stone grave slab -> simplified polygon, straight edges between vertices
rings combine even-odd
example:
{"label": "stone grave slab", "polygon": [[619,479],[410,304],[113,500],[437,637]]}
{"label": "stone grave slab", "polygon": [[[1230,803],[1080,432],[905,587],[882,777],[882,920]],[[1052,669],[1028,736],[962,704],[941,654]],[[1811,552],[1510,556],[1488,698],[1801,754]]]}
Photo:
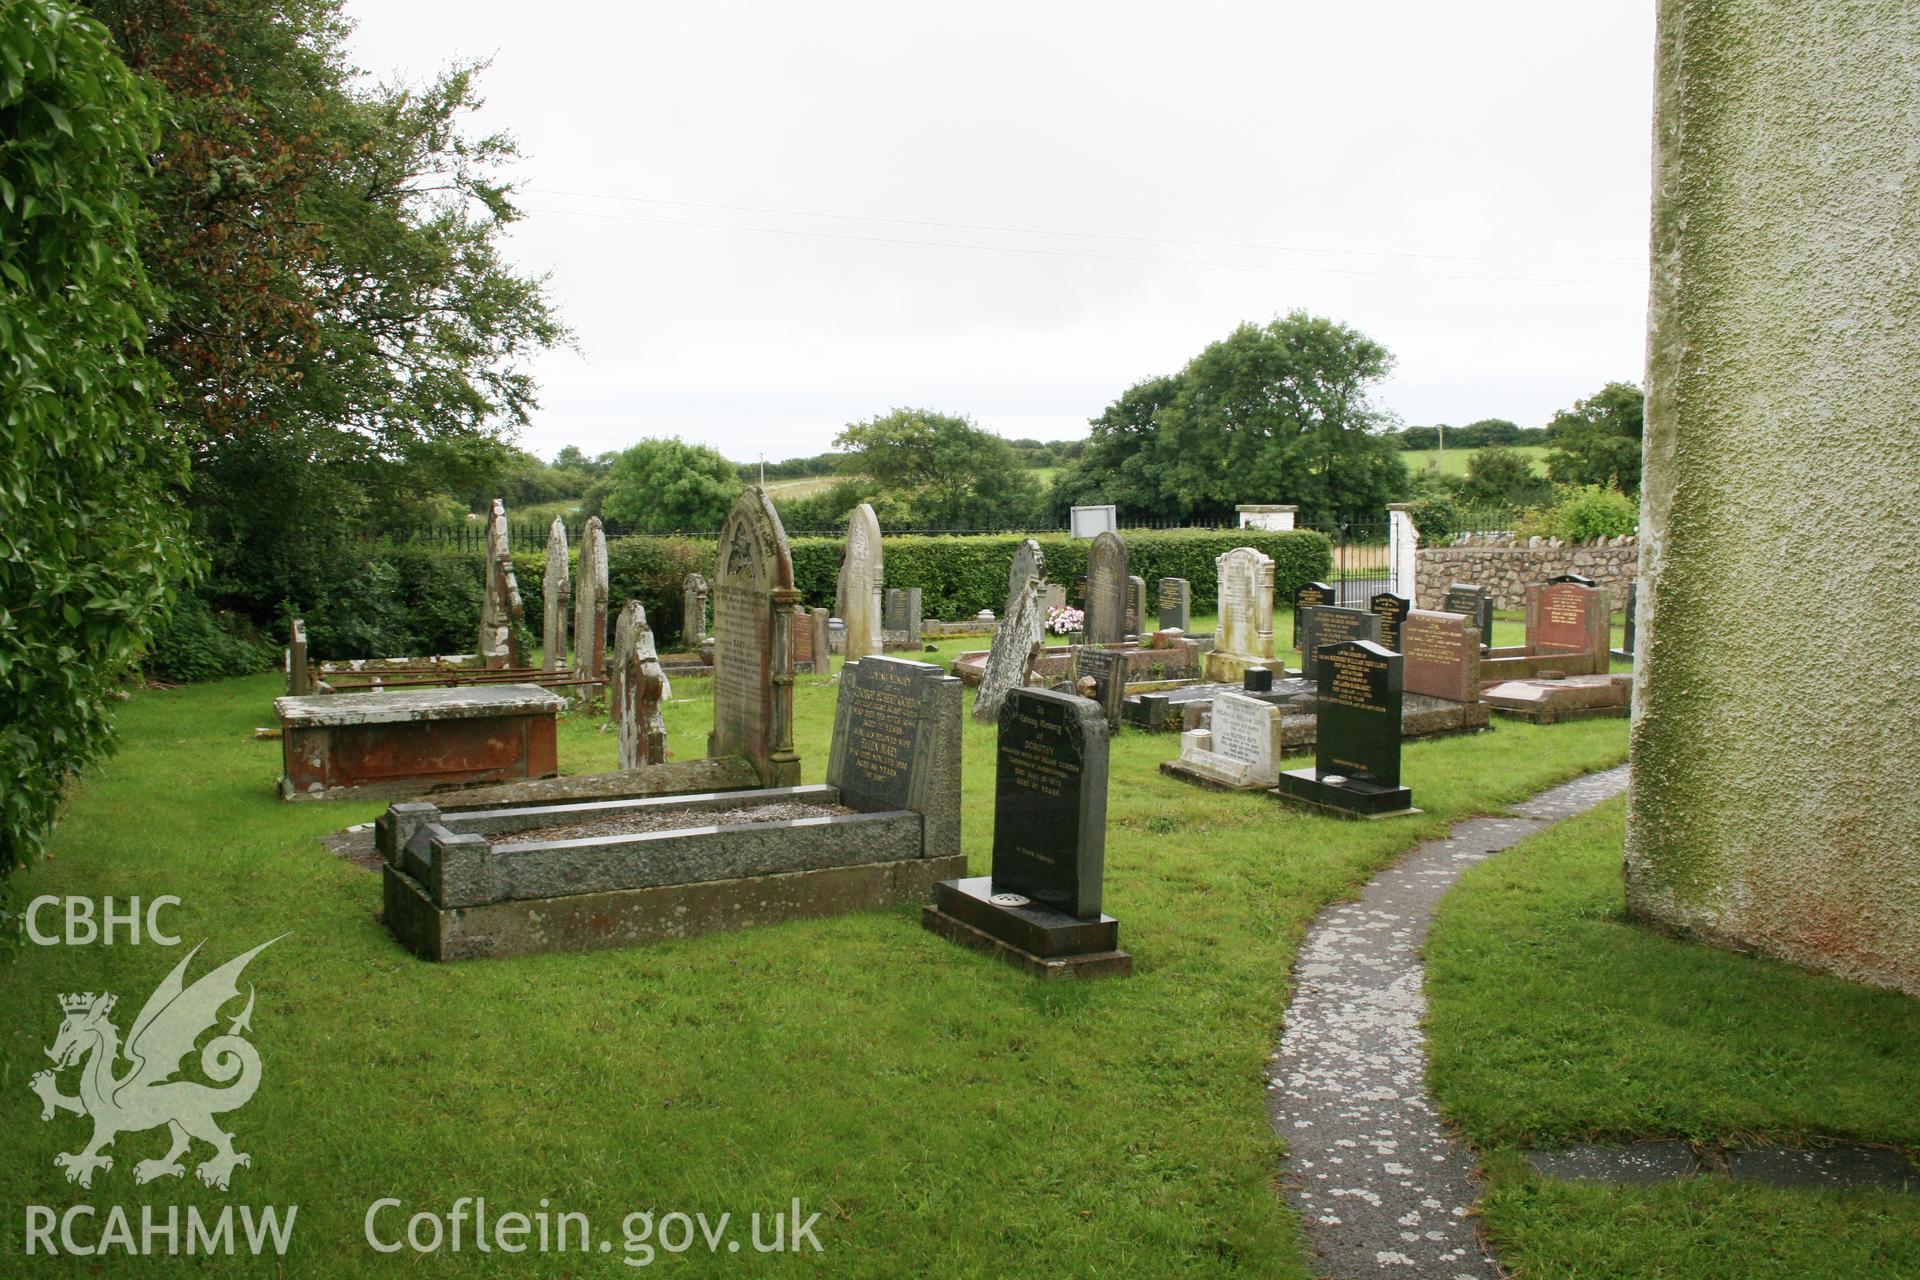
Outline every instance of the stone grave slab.
{"label": "stone grave slab", "polygon": [[285,696],[274,701],[282,732],[283,773],[279,786],[283,798],[294,800],[418,795],[438,788],[551,775],[557,771],[556,714],[565,701],[549,691],[532,685],[483,685],[463,688],[428,688],[334,695]]}

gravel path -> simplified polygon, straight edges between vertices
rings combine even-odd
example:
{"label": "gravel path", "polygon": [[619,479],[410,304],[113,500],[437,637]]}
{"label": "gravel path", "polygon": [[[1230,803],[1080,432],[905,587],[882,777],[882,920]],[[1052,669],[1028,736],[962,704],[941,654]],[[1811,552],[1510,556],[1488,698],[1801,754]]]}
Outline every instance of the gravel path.
{"label": "gravel path", "polygon": [[1425,843],[1367,884],[1359,901],[1327,908],[1313,924],[1297,959],[1296,989],[1270,1076],[1268,1099],[1270,1122],[1289,1145],[1286,1192],[1303,1219],[1319,1274],[1343,1280],[1377,1276],[1408,1280],[1496,1280],[1502,1273],[1486,1252],[1469,1214],[1479,1192],[1468,1149],[1441,1123],[1426,1084],[1422,948],[1438,900],[1466,869],[1561,820],[1585,811],[1626,789],[1626,765],[1564,783],[1512,808],[1517,817],[1461,821],[1443,838]]}

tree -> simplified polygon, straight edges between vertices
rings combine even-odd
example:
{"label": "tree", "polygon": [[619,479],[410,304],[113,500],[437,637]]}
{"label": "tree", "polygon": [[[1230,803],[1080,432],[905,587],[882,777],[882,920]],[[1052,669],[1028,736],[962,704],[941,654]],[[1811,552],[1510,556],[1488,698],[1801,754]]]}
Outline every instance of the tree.
{"label": "tree", "polygon": [[506,136],[468,137],[463,120],[476,105],[476,64],[456,65],[423,87],[365,85],[349,67],[342,0],[95,0],[128,63],[162,91],[166,110],[151,173],[130,172],[149,211],[139,246],[167,309],[155,312],[148,345],[173,377],[168,416],[191,433],[195,529],[214,560],[213,590],[262,619],[313,591],[316,579],[352,572],[351,531],[425,494],[460,491],[487,462],[486,449],[526,421],[535,393],[524,357],[566,337],[544,297],[544,281],[511,271],[497,252],[502,230],[518,216],[500,171],[516,154]]}
{"label": "tree", "polygon": [[58,0],[0,0],[0,440],[0,733],[0,872],[8,871],[40,849],[69,775],[100,757],[112,745],[105,696],[172,604],[172,584],[191,573],[178,515],[165,490],[185,474],[182,443],[153,407],[165,376],[141,348],[145,317],[158,309],[136,255],[138,212],[127,178],[142,171],[158,120],[149,96],[114,54],[105,31]]}
{"label": "tree", "polygon": [[946,528],[995,528],[1029,521],[1039,503],[1040,485],[1005,440],[966,419],[922,409],[897,408],[889,414],[846,425],[835,441],[836,447],[846,451],[840,464],[845,474],[866,476],[868,487],[905,506],[913,523]]}
{"label": "tree", "polygon": [[1092,423],[1095,430],[1080,464],[1062,477],[1055,500],[1100,497],[1132,516],[1228,519],[1239,502],[1297,503],[1305,521],[1325,521],[1378,511],[1407,494],[1408,476],[1394,437],[1383,433],[1388,420],[1367,398],[1368,389],[1390,371],[1393,360],[1384,347],[1345,325],[1297,311],[1262,326],[1246,324],[1202,351],[1177,376],[1139,383]]}
{"label": "tree", "polygon": [[1556,484],[1593,485],[1616,489],[1631,497],[1639,495],[1644,425],[1644,394],[1636,384],[1613,381],[1592,396],[1556,413],[1546,428],[1551,448],[1548,458],[1548,474]]}
{"label": "tree", "polygon": [[644,439],[617,455],[598,491],[599,514],[610,521],[635,531],[660,533],[713,531],[719,529],[741,488],[735,465],[709,447],[685,443],[676,438]]}
{"label": "tree", "polygon": [[1552,491],[1549,481],[1535,473],[1529,457],[1511,448],[1496,445],[1478,449],[1468,460],[1466,475],[1458,490],[1460,502],[1473,507],[1525,507],[1548,501]]}

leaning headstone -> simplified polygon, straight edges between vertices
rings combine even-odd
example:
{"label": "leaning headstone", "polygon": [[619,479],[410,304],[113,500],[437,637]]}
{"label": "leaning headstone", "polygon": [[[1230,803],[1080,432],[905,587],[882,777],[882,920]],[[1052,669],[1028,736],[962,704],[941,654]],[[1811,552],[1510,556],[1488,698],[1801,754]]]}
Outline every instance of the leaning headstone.
{"label": "leaning headstone", "polygon": [[1388,591],[1374,594],[1369,601],[1369,610],[1379,618],[1379,643],[1389,649],[1400,651],[1400,627],[1411,609],[1411,600],[1407,597]]}
{"label": "leaning headstone", "polygon": [[1451,583],[1443,596],[1439,611],[1464,615],[1479,630],[1483,649],[1491,646],[1493,638],[1493,600],[1491,594],[1477,584]]}
{"label": "leaning headstone", "polygon": [[1177,629],[1184,632],[1191,628],[1191,588],[1188,579],[1169,577],[1158,580],[1158,622],[1161,630]]}
{"label": "leaning headstone", "polygon": [[1149,624],[1147,585],[1144,578],[1138,575],[1130,575],[1128,579],[1128,602],[1126,628],[1128,634],[1143,634],[1153,629]]}
{"label": "leaning headstone", "polygon": [[629,601],[617,620],[611,684],[613,711],[618,737],[618,769],[629,770],[662,763],[667,759],[665,725],[661,708],[666,686],[652,633],[640,601]]}
{"label": "leaning headstone", "polygon": [[1089,697],[1101,706],[1110,730],[1118,730],[1129,665],[1127,653],[1090,647],[1076,649],[1073,664],[1073,677],[1076,687],[1091,679],[1093,687],[1090,693],[1082,689],[1082,696]]}
{"label": "leaning headstone", "polygon": [[682,632],[683,646],[689,649],[697,648],[708,634],[708,607],[709,585],[704,575],[696,572],[687,574],[683,582],[683,613]]}
{"label": "leaning headstone", "polygon": [[911,810],[922,814],[925,857],[952,857],[960,854],[961,682],[929,664],[875,654],[842,667],[826,782],[840,789],[841,802],[859,811]]}
{"label": "leaning headstone", "polygon": [[1207,678],[1225,682],[1237,681],[1248,667],[1269,665],[1273,658],[1272,609],[1274,563],[1270,557],[1250,546],[1232,549],[1216,558],[1219,620],[1213,650],[1205,657]]}
{"label": "leaning headstone", "polygon": [[884,573],[880,528],[871,504],[862,503],[851,513],[837,588],[837,612],[847,625],[846,657],[849,662],[883,650],[882,594]]}
{"label": "leaning headstone", "polygon": [[1246,694],[1227,691],[1213,699],[1208,727],[1182,733],[1180,757],[1161,764],[1162,772],[1202,784],[1229,789],[1269,789],[1277,785],[1279,761],[1283,753],[1284,706]]}
{"label": "leaning headstone", "polygon": [[1302,636],[1302,611],[1307,608],[1330,607],[1338,604],[1338,593],[1332,585],[1321,581],[1313,581],[1303,585],[1296,590],[1293,601],[1293,631],[1294,649],[1300,649]]}
{"label": "leaning headstone", "polygon": [[1302,609],[1302,678],[1310,682],[1318,680],[1318,650],[1325,645],[1354,640],[1365,640],[1378,643],[1380,636],[1380,618],[1373,613],[1362,609],[1327,606]]}
{"label": "leaning headstone", "polygon": [[509,532],[503,501],[495,498],[491,505],[485,532],[485,582],[478,636],[478,655],[485,669],[496,670],[521,666],[513,624],[522,616],[521,599],[511,558]]}
{"label": "leaning headstone", "polygon": [[940,882],[922,921],[929,929],[965,946],[998,956],[1039,977],[1086,977],[1131,973],[1131,957],[1117,949],[1118,922],[1102,913],[1108,750],[1108,729],[1099,706],[1071,695],[1026,688],[1011,691],[1000,709],[997,753],[992,875]]}
{"label": "leaning headstone", "polygon": [[564,522],[556,517],[550,527],[542,585],[543,605],[542,625],[543,671],[557,671],[566,665],[568,647],[568,618],[571,589],[569,578],[568,543]]}
{"label": "leaning headstone", "polygon": [[1313,768],[1282,771],[1274,794],[1290,803],[1339,816],[1374,817],[1414,813],[1410,790],[1400,785],[1400,762],[1404,658],[1369,640],[1348,640],[1319,649],[1316,745],[1316,760]]}
{"label": "leaning headstone", "polygon": [[1116,533],[1105,531],[1095,536],[1089,549],[1085,612],[1085,634],[1087,642],[1096,644],[1119,643],[1124,639],[1128,583],[1128,550],[1122,538]]}
{"label": "leaning headstone", "polygon": [[1400,651],[1403,655],[1403,692],[1468,704],[1480,700],[1480,653],[1479,632],[1469,619],[1457,614],[1413,609],[1400,625]]}
{"label": "leaning headstone", "polygon": [[[1036,540],[1028,538],[1022,540],[1014,555],[1010,569],[1008,591],[1002,616],[1010,615],[1013,610],[1015,598],[1022,592],[1030,579],[1045,582],[1045,553]],[[1064,596],[1060,602],[1064,604]]]}
{"label": "leaning headstone", "polygon": [[[598,681],[605,679],[606,638],[609,583],[606,541],[598,516],[589,518],[583,531],[573,594],[575,659],[574,670],[576,678]],[[580,695],[590,700],[597,695],[595,685],[579,686]]]}
{"label": "leaning headstone", "polygon": [[1006,615],[994,632],[991,648],[976,695],[973,717],[984,722],[994,722],[1009,690],[1026,685],[1035,651],[1044,643],[1046,613],[1040,599],[1038,580],[1030,578],[1021,591],[1013,597]]}
{"label": "leaning headstone", "polygon": [[798,602],[789,547],[777,513],[762,488],[750,485],[735,502],[721,530],[712,592],[714,615],[714,727],[709,737],[709,757],[744,756],[766,787],[791,786],[799,783],[799,759],[792,741],[792,605]]}

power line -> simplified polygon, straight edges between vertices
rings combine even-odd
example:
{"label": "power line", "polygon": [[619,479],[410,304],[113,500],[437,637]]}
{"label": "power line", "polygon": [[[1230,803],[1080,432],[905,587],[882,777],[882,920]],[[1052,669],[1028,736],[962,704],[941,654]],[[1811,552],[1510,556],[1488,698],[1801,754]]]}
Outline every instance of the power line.
{"label": "power line", "polygon": [[576,210],[525,207],[524,212],[680,227],[812,238],[1107,261],[1228,268],[1238,270],[1328,274],[1396,278],[1549,284],[1641,285],[1643,281],[1606,279],[1421,272],[1164,258],[876,236],[647,217]]}
{"label": "power line", "polygon": [[1243,249],[1262,251],[1315,253],[1342,256],[1394,257],[1536,265],[1612,266],[1643,267],[1645,261],[1498,256],[1332,248],[1311,246],[1191,240],[1106,233],[1054,230],[951,222],[684,201],[532,187],[525,190],[535,194],[735,212],[888,223],[902,225],[1082,239],[1115,240],[1188,247]]}

